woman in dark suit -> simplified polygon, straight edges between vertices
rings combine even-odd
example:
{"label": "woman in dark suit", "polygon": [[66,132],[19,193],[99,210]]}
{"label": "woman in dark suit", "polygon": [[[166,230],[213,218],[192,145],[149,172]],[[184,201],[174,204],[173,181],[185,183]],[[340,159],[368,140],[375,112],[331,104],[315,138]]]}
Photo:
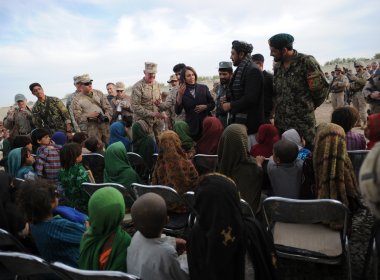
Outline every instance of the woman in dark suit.
{"label": "woman in dark suit", "polygon": [[177,96],[176,100],[175,111],[177,115],[181,113],[184,108],[186,115],[186,121],[189,125],[191,137],[196,141],[200,138],[202,131],[202,124],[203,120],[206,116],[210,115],[215,106],[215,102],[213,99],[207,86],[202,84],[197,84],[197,74],[195,70],[190,66],[186,66],[181,73],[180,79],[181,83]]}

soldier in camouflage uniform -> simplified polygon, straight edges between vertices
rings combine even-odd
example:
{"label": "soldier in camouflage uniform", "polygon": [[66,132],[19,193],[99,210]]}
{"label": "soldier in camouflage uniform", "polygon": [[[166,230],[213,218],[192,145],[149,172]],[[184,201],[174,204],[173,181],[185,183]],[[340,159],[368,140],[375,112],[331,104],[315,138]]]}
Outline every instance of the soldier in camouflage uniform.
{"label": "soldier in camouflage uniform", "polygon": [[80,85],[78,82],[78,80],[80,76],[75,76],[73,77],[74,83],[75,88],[76,86],[76,91],[70,94],[67,99],[66,104],[66,108],[68,109],[73,127],[75,132],[80,132],[80,129],[75,119],[73,111],[71,104],[72,104],[72,101],[77,94],[79,94],[80,90]]}
{"label": "soldier in camouflage uniform", "polygon": [[219,80],[220,82],[215,86],[216,100],[216,116],[222,123],[225,128],[227,125],[227,115],[228,113],[223,110],[222,103],[225,102],[230,95],[229,87],[229,83],[232,77],[233,73],[232,63],[231,62],[221,61],[223,62],[219,62],[219,67],[218,71],[219,75]]}
{"label": "soldier in camouflage uniform", "polygon": [[330,88],[332,93],[331,96],[331,100],[334,111],[337,108],[345,106],[344,105],[344,96],[346,88],[349,86],[349,81],[347,77],[342,73],[342,69],[336,65],[335,70],[335,75],[331,83],[331,84]]}
{"label": "soldier in camouflage uniform", "polygon": [[92,80],[88,74],[85,74],[79,77],[78,82],[80,85],[80,93],[72,100],[72,105],[74,116],[82,132],[86,132],[89,137],[95,136],[107,146],[109,142],[109,131],[110,121],[112,117],[112,109],[106,97],[101,91],[92,88]]}
{"label": "soldier in camouflage uniform", "polygon": [[10,130],[10,137],[13,138],[18,135],[26,135],[30,133],[33,127],[32,116],[32,112],[27,105],[27,100],[23,94],[16,94],[15,98],[15,102],[17,105],[17,107],[12,106],[10,110],[8,111],[3,123],[4,127]]}
{"label": "soldier in camouflage uniform", "polygon": [[370,108],[371,114],[378,113],[380,113],[380,70],[379,68],[367,82],[362,92],[370,106]]}
{"label": "soldier in camouflage uniform", "polygon": [[312,147],[315,135],[315,127],[316,123],[314,110],[323,103],[328,93],[329,86],[319,64],[313,56],[302,54],[293,49],[293,45],[294,37],[288,34],[277,34],[269,39],[270,53],[276,63],[274,70],[274,90],[276,97],[276,102],[274,123],[279,130],[280,134],[289,129],[294,128],[305,138],[308,148]]}
{"label": "soldier in camouflage uniform", "polygon": [[110,102],[113,111],[112,122],[126,120],[128,116],[129,117],[132,123],[132,119],[133,113],[131,109],[131,97],[126,95],[125,90],[125,85],[123,82],[119,81],[120,82],[116,82],[116,95]]}
{"label": "soldier in camouflage uniform", "polygon": [[358,110],[360,118],[359,117],[358,124],[363,130],[367,123],[366,104],[365,97],[362,91],[367,81],[370,77],[370,75],[366,69],[366,66],[363,61],[357,61],[353,64],[356,70],[356,75],[349,75],[348,78],[352,81],[350,84],[350,89],[352,93],[352,102],[354,107]]}
{"label": "soldier in camouflage uniform", "polygon": [[33,122],[36,128],[40,128],[44,127],[49,129],[51,133],[59,130],[64,131],[71,133],[72,129],[70,117],[69,113],[67,109],[61,100],[55,97],[46,96],[43,89],[39,83],[32,83],[29,88],[33,95],[38,98],[32,109],[32,116]]}
{"label": "soldier in camouflage uniform", "polygon": [[131,101],[131,105],[133,113],[133,118],[135,122],[140,120],[144,120],[148,124],[150,133],[153,133],[157,140],[163,128],[163,124],[162,119],[166,118],[164,113],[159,112],[159,108],[155,104],[161,101],[161,93],[160,88],[158,82],[155,81],[155,77],[157,72],[157,64],[150,62],[145,62],[144,77],[133,86],[132,90]]}

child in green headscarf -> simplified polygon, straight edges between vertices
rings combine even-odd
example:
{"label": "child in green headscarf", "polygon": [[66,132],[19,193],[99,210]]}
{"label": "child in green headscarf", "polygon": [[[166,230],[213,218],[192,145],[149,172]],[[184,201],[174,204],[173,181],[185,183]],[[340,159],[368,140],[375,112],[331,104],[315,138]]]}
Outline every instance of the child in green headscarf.
{"label": "child in green headscarf", "polygon": [[105,187],[96,191],[91,197],[88,204],[89,218],[89,222],[90,226],[83,236],[80,246],[79,268],[89,270],[112,270],[126,272],[126,261],[127,249],[130,243],[131,238],[127,232],[123,231],[120,225],[125,215],[125,205],[123,195],[117,189],[110,187]]}

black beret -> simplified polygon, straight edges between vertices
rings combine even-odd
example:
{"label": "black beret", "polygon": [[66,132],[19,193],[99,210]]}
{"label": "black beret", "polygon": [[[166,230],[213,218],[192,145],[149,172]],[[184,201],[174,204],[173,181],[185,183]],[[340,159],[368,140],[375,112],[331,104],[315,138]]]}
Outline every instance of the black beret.
{"label": "black beret", "polygon": [[29,88],[32,93],[34,87],[37,86],[41,87],[42,88],[40,84],[38,83],[34,83],[30,84]]}
{"label": "black beret", "polygon": [[273,36],[269,39],[269,45],[277,49],[282,49],[289,46],[293,46],[292,45],[294,41],[294,37],[292,35],[284,33],[280,33]]}
{"label": "black beret", "polygon": [[250,44],[246,42],[242,41],[234,40],[232,43],[232,49],[239,53],[242,52],[247,54],[248,53],[250,54],[252,52],[253,48],[254,47]]}

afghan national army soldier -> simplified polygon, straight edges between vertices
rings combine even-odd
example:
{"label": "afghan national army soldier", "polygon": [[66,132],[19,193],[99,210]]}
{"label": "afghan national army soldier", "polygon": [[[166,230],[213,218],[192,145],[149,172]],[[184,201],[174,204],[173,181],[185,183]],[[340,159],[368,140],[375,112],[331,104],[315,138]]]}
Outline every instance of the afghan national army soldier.
{"label": "afghan national army soldier", "polygon": [[342,73],[342,69],[336,65],[335,70],[335,75],[331,83],[331,84],[330,88],[332,93],[331,96],[331,100],[334,111],[337,108],[345,106],[344,105],[344,96],[346,88],[349,86],[349,81],[347,77]]}
{"label": "afghan national army soldier", "polygon": [[100,91],[92,88],[92,80],[88,74],[85,74],[79,77],[78,82],[80,85],[80,93],[76,95],[72,102],[72,105],[74,116],[82,132],[86,132],[89,137],[95,136],[108,146],[109,138],[109,127],[112,116],[112,109],[105,95]]}
{"label": "afghan national army soldier", "polygon": [[274,121],[275,125],[279,130],[280,134],[289,129],[294,128],[305,138],[307,146],[311,148],[315,135],[315,109],[323,103],[328,93],[329,85],[319,64],[313,56],[299,53],[293,48],[294,37],[284,33],[275,35],[269,39],[270,53],[276,63],[274,70],[274,90],[276,97],[275,117]]}
{"label": "afghan national army soldier", "polygon": [[69,112],[63,103],[59,98],[55,97],[46,96],[42,87],[39,83],[32,83],[29,88],[33,95],[38,98],[37,102],[33,105],[32,112],[33,124],[38,128],[44,127],[50,130],[51,134],[52,133],[58,130],[65,131],[71,134],[72,130],[71,123]]}
{"label": "afghan national army soldier", "polygon": [[153,132],[157,140],[163,128],[163,124],[162,119],[166,118],[164,113],[159,112],[159,108],[154,104],[161,100],[161,93],[159,85],[155,80],[156,75],[157,71],[157,64],[152,62],[145,62],[144,77],[133,86],[132,90],[131,101],[131,105],[133,113],[133,118],[135,122],[140,120],[144,120],[148,125],[151,134]]}
{"label": "afghan national army soldier", "polygon": [[378,69],[368,81],[363,89],[363,93],[366,99],[370,106],[370,108],[371,114],[378,113],[380,113],[380,69]]}
{"label": "afghan national army soldier", "polygon": [[352,93],[352,98],[353,106],[358,110],[360,118],[357,125],[362,127],[363,130],[366,125],[367,121],[366,108],[366,103],[364,95],[362,91],[367,81],[370,77],[370,75],[366,69],[366,66],[363,61],[355,61],[354,66],[356,71],[356,75],[351,75],[347,77],[352,81],[350,84],[350,89]]}

